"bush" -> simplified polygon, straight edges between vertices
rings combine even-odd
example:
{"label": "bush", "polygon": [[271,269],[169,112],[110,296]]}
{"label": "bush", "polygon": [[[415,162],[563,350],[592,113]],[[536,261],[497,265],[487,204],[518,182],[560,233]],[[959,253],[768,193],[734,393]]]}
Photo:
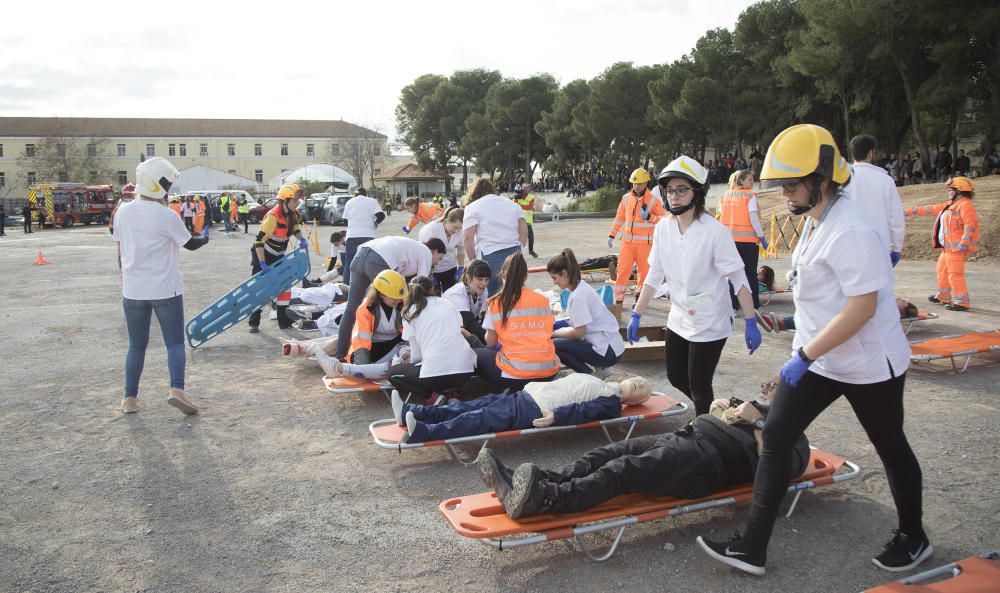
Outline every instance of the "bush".
{"label": "bush", "polygon": [[616,210],[621,200],[624,190],[613,186],[603,186],[590,196],[589,196],[592,201],[590,211],[596,212],[600,212],[612,210]]}

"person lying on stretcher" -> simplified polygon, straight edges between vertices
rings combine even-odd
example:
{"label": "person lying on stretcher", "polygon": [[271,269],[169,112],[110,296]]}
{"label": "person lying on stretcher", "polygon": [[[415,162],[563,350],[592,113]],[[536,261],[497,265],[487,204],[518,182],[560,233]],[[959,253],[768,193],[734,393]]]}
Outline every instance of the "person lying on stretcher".
{"label": "person lying on stretcher", "polygon": [[[548,513],[573,513],[593,507],[620,495],[639,493],[686,498],[702,498],[728,487],[753,482],[762,443],[761,432],[776,386],[775,381],[763,384],[760,396],[753,402],[717,399],[710,405],[710,413],[698,416],[682,429],[675,432],[634,438],[592,450],[576,461],[556,470],[545,470],[532,463],[525,463],[513,470],[509,469],[488,449],[484,448],[477,459],[481,478],[494,491],[509,516],[515,518]],[[808,442],[804,434],[795,445],[792,458],[792,476],[798,476],[806,469],[810,456]]]}
{"label": "person lying on stretcher", "polygon": [[632,377],[617,383],[607,383],[591,375],[575,373],[550,382],[529,382],[523,390],[507,394],[490,394],[467,402],[455,401],[444,406],[427,406],[404,403],[396,390],[391,395],[394,416],[399,425],[408,427],[403,442],[415,442],[471,436],[499,431],[579,424],[586,422],[620,417],[622,405],[632,406],[644,404],[652,394],[649,382],[644,377]]}

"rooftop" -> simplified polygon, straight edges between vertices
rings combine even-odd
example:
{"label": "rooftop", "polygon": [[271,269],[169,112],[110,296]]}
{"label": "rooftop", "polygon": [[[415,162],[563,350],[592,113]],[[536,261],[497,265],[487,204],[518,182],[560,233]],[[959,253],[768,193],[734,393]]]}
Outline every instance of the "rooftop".
{"label": "rooftop", "polygon": [[120,118],[0,117],[0,137],[36,137],[53,136],[79,137],[210,137],[295,138],[301,137],[320,138],[378,137],[387,138],[383,134],[340,120],[217,119]]}
{"label": "rooftop", "polygon": [[449,173],[422,170],[415,164],[409,163],[388,170],[374,177],[377,180],[393,180],[397,181],[408,180],[433,180],[448,179]]}

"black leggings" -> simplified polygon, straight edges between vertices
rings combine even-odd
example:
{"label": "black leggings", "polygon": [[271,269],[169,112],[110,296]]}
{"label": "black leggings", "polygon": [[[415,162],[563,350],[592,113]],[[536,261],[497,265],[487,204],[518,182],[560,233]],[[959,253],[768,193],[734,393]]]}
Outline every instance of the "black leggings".
{"label": "black leggings", "polygon": [[871,384],[850,384],[830,379],[808,371],[794,388],[780,382],[763,433],[763,448],[756,475],[750,516],[744,538],[751,546],[766,550],[779,507],[788,487],[793,445],[815,418],[841,395],[845,396],[883,463],[897,510],[899,530],[910,535],[922,535],[922,476],[920,467],[903,431],[903,399],[905,374],[882,382]]}
{"label": "black leggings", "polygon": [[467,383],[473,374],[472,371],[461,373],[420,378],[420,365],[404,363],[388,368],[388,378],[390,382],[399,392],[404,400],[409,393],[416,399],[413,403],[421,404],[434,392],[443,392],[449,389],[458,389]]}
{"label": "black leggings", "polygon": [[696,415],[707,414],[714,395],[712,382],[715,370],[727,338],[708,342],[691,342],[667,328],[666,367],[668,379],[673,386],[694,401]]}

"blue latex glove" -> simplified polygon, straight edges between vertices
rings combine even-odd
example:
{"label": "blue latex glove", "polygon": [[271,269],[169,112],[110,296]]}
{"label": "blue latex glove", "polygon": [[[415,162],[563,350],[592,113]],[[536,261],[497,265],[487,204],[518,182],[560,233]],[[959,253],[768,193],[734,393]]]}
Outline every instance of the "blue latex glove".
{"label": "blue latex glove", "polygon": [[792,387],[796,386],[800,379],[806,372],[812,363],[804,360],[799,354],[796,350],[781,368],[780,373],[781,380]]}
{"label": "blue latex glove", "polygon": [[641,217],[643,220],[647,220],[650,218],[650,214],[651,214],[650,210],[647,205],[642,205],[640,209],[640,213]]}
{"label": "blue latex glove", "polygon": [[302,237],[299,241],[299,246],[301,249],[308,250],[308,243],[306,239]]}
{"label": "blue latex glove", "polygon": [[410,230],[408,226],[403,226],[402,229],[403,232],[408,235],[410,232]]}
{"label": "blue latex glove", "polygon": [[569,327],[569,321],[566,319],[560,319],[555,321],[553,326],[553,330],[556,330],[564,328]]}
{"label": "blue latex glove", "polygon": [[893,252],[890,252],[890,258],[892,267],[896,266],[900,259],[900,252],[895,251],[891,251]]}
{"label": "blue latex glove", "polygon": [[768,248],[769,244],[766,238],[762,237],[759,238],[762,248],[765,250],[769,249]]}
{"label": "blue latex glove", "polygon": [[262,272],[266,272],[270,270],[271,266],[265,261],[260,261],[259,264]]}
{"label": "blue latex glove", "polygon": [[455,276],[455,280],[457,281],[461,281],[465,269],[463,266],[459,266],[456,270]]}
{"label": "blue latex glove", "polygon": [[757,326],[755,317],[749,317],[745,319],[745,340],[751,356],[761,344],[762,340],[761,334]]}
{"label": "blue latex glove", "polygon": [[627,327],[627,337],[630,344],[634,344],[639,339],[637,334],[639,326],[639,322],[642,315],[632,310],[631,319]]}
{"label": "blue latex glove", "polygon": [[610,237],[610,235],[607,242],[608,248],[613,248],[614,237]]}
{"label": "blue latex glove", "polygon": [[208,238],[209,236],[210,228],[207,224],[203,229],[199,236],[203,238]]}

